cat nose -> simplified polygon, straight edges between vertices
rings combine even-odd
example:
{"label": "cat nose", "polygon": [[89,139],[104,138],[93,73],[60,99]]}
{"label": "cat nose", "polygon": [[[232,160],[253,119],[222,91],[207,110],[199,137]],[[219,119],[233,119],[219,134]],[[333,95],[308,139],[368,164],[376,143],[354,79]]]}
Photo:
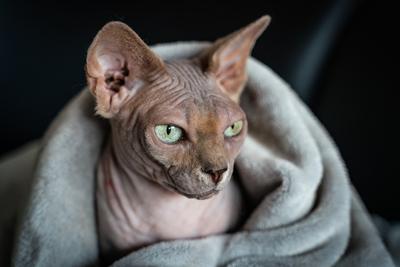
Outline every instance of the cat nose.
{"label": "cat nose", "polygon": [[208,168],[206,169],[202,169],[203,172],[211,176],[211,178],[215,184],[217,184],[221,181],[222,177],[222,176],[227,170],[226,166],[225,168],[220,169],[216,170]]}

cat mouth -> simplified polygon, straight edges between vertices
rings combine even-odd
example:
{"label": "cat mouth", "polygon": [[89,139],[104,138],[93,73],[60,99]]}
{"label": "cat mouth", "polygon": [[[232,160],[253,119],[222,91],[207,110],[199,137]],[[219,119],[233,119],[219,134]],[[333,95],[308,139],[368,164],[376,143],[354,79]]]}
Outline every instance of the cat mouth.
{"label": "cat mouth", "polygon": [[216,189],[215,188],[204,192],[198,193],[188,193],[183,191],[179,189],[175,186],[168,183],[163,183],[167,186],[174,191],[189,198],[195,198],[199,200],[204,200],[212,197],[220,192],[220,190]]}

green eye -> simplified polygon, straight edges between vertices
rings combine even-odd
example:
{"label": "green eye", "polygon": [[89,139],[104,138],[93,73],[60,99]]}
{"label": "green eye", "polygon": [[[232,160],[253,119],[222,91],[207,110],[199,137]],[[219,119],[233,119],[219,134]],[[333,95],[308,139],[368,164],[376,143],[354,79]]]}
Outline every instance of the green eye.
{"label": "green eye", "polygon": [[157,125],[155,128],[155,132],[157,136],[161,141],[165,143],[170,144],[177,142],[182,136],[182,129],[176,126],[167,124],[165,125]]}
{"label": "green eye", "polygon": [[243,121],[241,120],[239,121],[238,121],[229,126],[224,132],[224,135],[227,137],[232,137],[237,135],[241,132],[243,125]]}

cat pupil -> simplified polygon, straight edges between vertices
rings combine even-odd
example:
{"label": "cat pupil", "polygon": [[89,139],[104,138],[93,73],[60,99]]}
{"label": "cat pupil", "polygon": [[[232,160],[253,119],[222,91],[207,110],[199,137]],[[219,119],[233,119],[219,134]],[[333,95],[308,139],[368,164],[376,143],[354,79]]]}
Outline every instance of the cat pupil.
{"label": "cat pupil", "polygon": [[171,125],[168,125],[166,131],[168,136],[171,132]]}

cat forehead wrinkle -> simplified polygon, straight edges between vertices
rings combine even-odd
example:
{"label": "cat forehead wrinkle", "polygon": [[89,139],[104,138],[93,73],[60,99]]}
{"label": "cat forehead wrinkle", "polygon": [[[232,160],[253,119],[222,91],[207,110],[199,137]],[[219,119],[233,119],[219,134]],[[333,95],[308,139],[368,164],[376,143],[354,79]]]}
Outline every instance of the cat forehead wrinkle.
{"label": "cat forehead wrinkle", "polygon": [[235,118],[241,119],[241,110],[237,103],[234,102],[218,88],[218,84],[213,80],[211,76],[203,71],[200,66],[193,61],[189,60],[181,60],[177,61],[170,61],[165,63],[166,69],[166,76],[163,75],[159,80],[154,80],[148,89],[149,94],[142,95],[148,100],[142,102],[148,102],[144,105],[151,109],[145,109],[144,114],[151,114],[153,123],[160,124],[175,124],[185,129],[195,139],[195,137],[217,135],[229,124],[233,123],[232,119]]}
{"label": "cat forehead wrinkle", "polygon": [[146,113],[147,120],[154,124],[174,124],[178,126],[183,127],[185,128],[188,124],[188,116],[186,113],[186,109],[182,108],[176,108],[178,107],[171,108],[168,104],[167,106],[163,105],[157,105],[149,109]]}
{"label": "cat forehead wrinkle", "polygon": [[200,66],[196,65],[193,61],[187,60],[181,60],[177,61],[166,62],[166,68],[170,76],[174,79],[176,79],[183,85],[184,89],[190,92],[197,97],[205,97],[207,92],[212,89],[212,85],[210,81],[210,77],[205,73],[203,71]]}

